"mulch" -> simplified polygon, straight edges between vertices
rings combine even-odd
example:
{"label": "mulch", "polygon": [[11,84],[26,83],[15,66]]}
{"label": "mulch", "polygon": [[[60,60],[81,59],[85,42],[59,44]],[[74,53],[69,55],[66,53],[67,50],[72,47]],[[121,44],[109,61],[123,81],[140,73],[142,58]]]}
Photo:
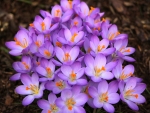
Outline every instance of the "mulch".
{"label": "mulch", "polygon": [[[112,24],[113,23],[117,25],[121,33],[127,33],[129,36],[129,42],[128,46],[136,48],[136,52],[132,55],[136,60],[136,62],[132,63],[135,67],[135,75],[143,79],[143,82],[147,84],[147,90],[145,90],[143,94],[147,100],[145,104],[139,105],[140,111],[133,111],[125,104],[121,102],[115,106],[116,110],[116,113],[150,113],[150,0],[85,0],[89,6],[98,7],[100,8],[101,12],[105,12],[105,18],[110,20]],[[14,35],[15,35],[19,28],[20,25],[27,28],[29,24],[33,21],[35,16],[39,14],[39,10],[42,9],[46,10],[50,10],[51,6],[56,5],[54,4],[59,4],[59,0],[5,0],[1,0],[0,5],[0,113],[40,113],[41,111],[37,106],[35,102],[31,105],[25,107],[20,103],[24,96],[20,96],[14,92],[15,87],[21,82],[13,82],[9,80],[10,76],[14,74],[15,72],[12,67],[12,63],[20,58],[18,57],[14,57],[8,54],[8,50],[5,46],[5,42],[8,41],[13,40]],[[104,113],[104,110],[102,110],[97,113]]]}

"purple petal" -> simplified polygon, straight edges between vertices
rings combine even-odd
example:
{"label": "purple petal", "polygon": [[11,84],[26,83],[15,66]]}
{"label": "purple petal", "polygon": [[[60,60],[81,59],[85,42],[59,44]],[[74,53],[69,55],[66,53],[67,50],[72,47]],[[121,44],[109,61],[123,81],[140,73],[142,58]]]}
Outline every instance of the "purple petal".
{"label": "purple petal", "polygon": [[43,21],[44,22],[46,26],[46,30],[48,30],[50,28],[51,22],[51,18],[50,17],[46,17]]}
{"label": "purple petal", "polygon": [[75,113],[86,113],[85,109],[83,107],[79,106],[74,106],[74,108],[73,108]]}
{"label": "purple petal", "polygon": [[68,77],[61,73],[58,74],[58,75],[61,79],[66,80],[68,80]]}
{"label": "purple petal", "polygon": [[56,95],[52,93],[51,92],[48,96],[48,100],[50,104],[54,104],[56,99],[57,99]]}
{"label": "purple petal", "polygon": [[128,56],[124,56],[123,59],[129,62],[134,62],[136,60],[133,58]]}
{"label": "purple petal", "polygon": [[78,79],[77,82],[78,85],[86,85],[87,84],[87,80],[85,79]]}
{"label": "purple petal", "polygon": [[55,102],[57,106],[61,108],[65,106],[65,101],[64,103],[65,99],[64,101],[60,98],[57,98]]}
{"label": "purple petal", "polygon": [[138,83],[134,89],[134,93],[139,93],[139,94],[143,92],[146,88],[146,84],[142,83]]}
{"label": "purple petal", "polygon": [[47,81],[49,82],[46,82],[45,87],[46,89],[51,90],[55,87],[55,83],[51,81]]}
{"label": "purple petal", "polygon": [[83,93],[81,93],[77,96],[75,97],[77,98],[74,98],[76,102],[76,104],[74,105],[79,106],[83,105],[87,102],[88,98],[87,95]]}
{"label": "purple petal", "polygon": [[77,75],[77,79],[78,79],[83,76],[84,72],[84,68],[81,68],[77,73],[76,77]]}
{"label": "purple petal", "polygon": [[65,12],[62,17],[62,21],[63,23],[69,20],[73,14],[73,10],[69,10]]}
{"label": "purple petal", "polygon": [[61,48],[57,47],[55,48],[56,56],[61,62],[63,62],[64,52]]}
{"label": "purple petal", "polygon": [[99,94],[106,93],[108,89],[108,85],[107,81],[104,80],[102,81],[98,84],[98,92]]}
{"label": "purple petal", "polygon": [[15,92],[21,95],[27,95],[32,94],[32,91],[30,90],[26,90],[26,86],[22,85],[17,87],[16,86]]}
{"label": "purple petal", "polygon": [[[129,55],[135,52],[135,48],[132,47],[127,47],[127,48],[125,48],[124,52],[122,53],[123,55]],[[127,50],[129,50],[128,52]],[[126,52],[127,51],[127,52]]]}
{"label": "purple petal", "polygon": [[111,71],[117,64],[117,62],[115,61],[111,62],[108,63],[108,65],[107,63],[105,67],[106,71]]}
{"label": "purple petal", "polygon": [[15,74],[9,78],[11,79],[9,80],[13,81],[20,80],[21,73],[17,73]]}
{"label": "purple petal", "polygon": [[90,55],[86,55],[84,59],[86,66],[92,69],[94,69],[94,58]]}
{"label": "purple petal", "polygon": [[39,86],[39,77],[37,73],[33,73],[31,79],[32,79],[32,83],[35,85]]}
{"label": "purple petal", "polygon": [[72,97],[72,93],[71,90],[65,89],[67,90],[63,90],[61,94],[61,99],[62,97],[63,101],[66,101],[67,98],[71,98]]}
{"label": "purple petal", "polygon": [[112,113],[116,110],[115,109],[112,105],[108,103],[104,103],[103,108],[108,112]]}
{"label": "purple petal", "polygon": [[72,70],[70,66],[64,65],[62,67],[61,65],[61,70],[64,75],[69,77],[69,75],[70,75]]}
{"label": "purple petal", "polygon": [[117,93],[112,93],[108,94],[108,103],[115,104],[119,102],[120,98],[119,94]]}
{"label": "purple petal", "polygon": [[71,39],[72,35],[69,29],[65,29],[64,32],[65,38],[69,41]]}
{"label": "purple petal", "polygon": [[40,74],[44,76],[46,76],[47,72],[43,67],[39,66],[36,68],[36,71]]}
{"label": "purple petal", "polygon": [[101,108],[103,105],[103,103],[99,101],[99,98],[94,98],[93,103],[97,108]]}
{"label": "purple petal", "polygon": [[146,98],[139,94],[132,94],[137,96],[138,97],[133,96],[129,96],[128,99],[129,100],[133,102],[138,103],[140,104],[145,102],[146,100],[144,99]]}
{"label": "purple petal", "polygon": [[96,88],[94,87],[89,87],[88,91],[90,95],[90,96],[94,98],[98,96],[98,92]]}
{"label": "purple petal", "polygon": [[96,55],[94,63],[94,66],[98,66],[96,67],[101,68],[103,65],[105,68],[106,62],[106,57],[104,55],[100,54],[99,54],[97,55]]}
{"label": "purple petal", "polygon": [[94,76],[94,70],[90,69],[92,68],[86,67],[85,70],[85,74],[89,76]]}
{"label": "purple petal", "polygon": [[108,93],[116,93],[118,90],[118,82],[119,81],[115,80],[113,82],[112,80],[109,84],[108,91]]}
{"label": "purple petal", "polygon": [[126,83],[125,90],[126,91],[130,89],[134,89],[136,85],[136,79],[134,78],[132,78]]}
{"label": "purple petal", "polygon": [[122,63],[119,61],[116,66],[112,71],[112,72],[117,79],[119,79],[120,76],[122,71]]}
{"label": "purple petal", "polygon": [[81,67],[81,63],[79,62],[75,62],[74,64],[73,62],[72,69],[73,70],[75,71],[73,72],[78,72],[79,71]]}
{"label": "purple petal", "polygon": [[[125,75],[129,75],[132,76],[133,72],[134,74],[134,66],[132,65],[129,65],[125,66],[123,70],[121,71],[123,71]],[[130,74],[131,74],[131,75],[130,75]]]}
{"label": "purple petal", "polygon": [[12,50],[8,53],[14,56],[18,56],[22,54],[22,50]]}
{"label": "purple petal", "polygon": [[30,86],[31,83],[32,85],[31,77],[29,75],[23,74],[21,76],[21,82],[26,86]]}
{"label": "purple petal", "polygon": [[114,75],[110,72],[104,72],[101,74],[101,78],[108,80],[110,80],[114,78]]}
{"label": "purple petal", "polygon": [[31,104],[34,100],[34,96],[33,95],[29,95],[27,96],[23,99],[22,104],[25,106]]}
{"label": "purple petal", "polygon": [[71,57],[71,60],[74,61],[77,57],[79,54],[80,49],[79,48],[78,46],[74,46],[69,53]]}
{"label": "purple petal", "polygon": [[38,106],[42,109],[50,109],[50,106],[48,101],[43,99],[41,100],[40,100],[37,102]]}
{"label": "purple petal", "polygon": [[127,100],[125,101],[132,110],[139,110],[138,106],[133,102],[129,100]]}

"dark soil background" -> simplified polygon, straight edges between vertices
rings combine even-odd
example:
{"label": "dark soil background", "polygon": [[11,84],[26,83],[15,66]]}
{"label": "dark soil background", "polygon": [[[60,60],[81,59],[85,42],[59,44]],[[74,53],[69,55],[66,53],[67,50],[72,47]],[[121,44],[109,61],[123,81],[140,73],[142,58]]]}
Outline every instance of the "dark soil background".
{"label": "dark soil background", "polygon": [[[129,34],[129,46],[136,48],[136,52],[132,56],[137,60],[133,64],[135,67],[135,75],[143,79],[143,82],[147,84],[147,88],[143,94],[146,98],[147,102],[139,106],[140,110],[138,111],[134,111],[130,110],[127,105],[121,102],[115,106],[116,110],[116,113],[150,113],[150,0],[85,0],[89,6],[98,7],[101,9],[101,12],[105,12],[105,17],[118,26],[120,32]],[[15,35],[19,28],[19,26],[28,27],[31,22],[33,21],[35,16],[39,14],[39,10],[42,9],[46,10],[50,10],[52,5],[59,4],[59,0],[0,0],[0,113],[39,113],[42,111],[36,106],[36,102],[28,106],[24,107],[21,103],[23,96],[20,96],[14,92],[15,87],[21,83],[17,82],[13,82],[9,81],[10,76],[14,74],[15,72],[12,67],[12,62],[19,60],[19,58],[13,57],[8,54],[8,50],[5,46],[5,42],[8,41],[13,40],[14,35]],[[93,113],[93,110],[86,107],[89,113]],[[105,113],[105,110],[98,110],[98,113]]]}

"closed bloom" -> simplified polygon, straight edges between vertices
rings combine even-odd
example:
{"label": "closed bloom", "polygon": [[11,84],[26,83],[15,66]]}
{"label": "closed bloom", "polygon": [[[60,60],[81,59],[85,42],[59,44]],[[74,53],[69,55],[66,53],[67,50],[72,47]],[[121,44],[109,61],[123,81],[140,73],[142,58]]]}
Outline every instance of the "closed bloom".
{"label": "closed bloom", "polygon": [[106,80],[101,81],[98,85],[98,89],[97,89],[94,87],[90,87],[89,89],[89,93],[93,99],[93,104],[98,108],[99,108],[103,107],[107,112],[111,112],[111,113],[115,111],[115,109],[112,104],[115,104],[119,102],[120,98],[118,93],[116,93],[118,89],[118,85],[117,81],[113,81],[108,84]]}
{"label": "closed bloom", "polygon": [[7,43],[5,43],[8,48],[12,50],[9,52],[10,54],[16,56],[20,55],[24,53],[26,53],[25,49],[26,51],[32,42],[31,38],[29,37],[26,31],[27,30],[22,29],[20,30],[19,30],[15,36],[14,40],[16,41],[5,42]]}
{"label": "closed bloom", "polygon": [[82,93],[79,92],[81,92],[81,88],[78,86],[74,86],[71,90],[67,89],[62,91],[61,93],[61,97],[60,97],[56,100],[56,104],[61,110],[62,108],[62,113],[86,113],[83,107],[83,105],[87,102],[88,98],[86,94]]}
{"label": "closed bloom", "polygon": [[61,72],[63,73],[59,73],[58,76],[62,79],[68,81],[69,84],[73,85],[77,84],[78,85],[86,85],[87,84],[87,80],[80,77],[82,77],[84,73],[84,69],[85,68],[81,67],[81,63],[80,62],[76,62],[74,63],[73,64],[68,66],[69,65],[62,65],[61,68]]}
{"label": "closed bloom", "polygon": [[139,104],[144,103],[146,101],[145,98],[140,94],[145,90],[146,86],[144,83],[140,83],[136,81],[138,80],[134,77],[130,79],[125,83],[126,82],[122,81],[119,83],[119,87],[121,94],[120,93],[121,100],[125,102],[131,109],[135,110],[139,110],[138,106],[136,105]]}
{"label": "closed bloom", "polygon": [[28,95],[23,99],[22,103],[23,105],[27,105],[31,104],[34,100],[36,98],[41,98],[43,95],[43,91],[45,88],[44,89],[44,84],[39,85],[39,78],[37,74],[35,73],[33,73],[32,76],[30,76],[26,74],[21,75],[21,83],[22,81],[23,85],[21,85],[17,87],[16,86],[15,92],[21,95]]}
{"label": "closed bloom", "polygon": [[60,108],[56,105],[56,100],[57,98],[55,94],[51,93],[48,95],[48,100],[43,100],[45,99],[38,100],[38,102],[37,103],[40,108],[43,109],[42,112],[43,113],[62,113]]}
{"label": "closed bloom", "polygon": [[54,83],[53,81],[49,81],[45,84],[45,88],[51,91],[55,94],[57,94],[64,90],[65,89],[71,89],[71,87],[72,86],[68,85],[67,81],[65,81],[60,78],[56,76],[55,77]]}
{"label": "closed bloom", "polygon": [[36,69],[37,72],[41,75],[43,76],[38,80],[40,81],[44,81],[42,82],[49,80],[53,80],[55,75],[55,66],[51,60],[49,62],[47,59],[43,59],[42,58],[41,63]]}
{"label": "closed bloom", "polygon": [[110,62],[106,64],[106,57],[104,55],[100,54],[96,55],[95,59],[90,55],[86,55],[84,59],[86,66],[85,70],[85,74],[89,76],[90,78],[91,76],[91,80],[95,82],[97,82],[101,81],[102,78],[107,80],[111,80],[114,76],[110,71],[116,66],[117,62]]}

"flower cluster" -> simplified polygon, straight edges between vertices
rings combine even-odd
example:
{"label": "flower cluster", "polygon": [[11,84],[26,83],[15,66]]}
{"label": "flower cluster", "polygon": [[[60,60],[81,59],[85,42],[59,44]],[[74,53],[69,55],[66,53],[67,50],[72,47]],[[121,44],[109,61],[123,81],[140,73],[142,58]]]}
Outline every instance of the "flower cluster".
{"label": "flower cluster", "polygon": [[136,50],[132,47],[128,47],[128,35],[119,32],[117,26],[111,23],[102,17],[105,14],[98,9],[100,8],[88,7],[86,3],[79,0],[61,0],[60,5],[56,5],[52,7],[51,13],[43,10],[40,11],[40,17],[38,14],[27,30],[21,27],[15,36],[14,41],[6,42],[6,46],[11,49],[10,54],[16,56],[22,55],[21,61],[15,62],[13,63],[13,67],[17,73],[10,78],[11,81],[21,80],[23,85],[19,86],[15,89],[15,92],[21,95],[26,95],[22,102],[23,105],[29,105],[36,99],[42,98],[44,90],[49,90],[50,93],[47,100],[41,99],[37,101],[38,106],[43,110],[42,113],[85,113],[84,106],[86,102],[91,108],[103,108],[108,112],[114,112],[115,110],[113,104],[117,104],[121,100],[126,103],[131,109],[135,110],[139,109],[137,105],[145,102],[145,98],[140,94],[145,90],[146,86],[140,78],[134,77],[134,66],[130,64],[125,66],[123,61],[130,62],[136,61],[130,56]]}

